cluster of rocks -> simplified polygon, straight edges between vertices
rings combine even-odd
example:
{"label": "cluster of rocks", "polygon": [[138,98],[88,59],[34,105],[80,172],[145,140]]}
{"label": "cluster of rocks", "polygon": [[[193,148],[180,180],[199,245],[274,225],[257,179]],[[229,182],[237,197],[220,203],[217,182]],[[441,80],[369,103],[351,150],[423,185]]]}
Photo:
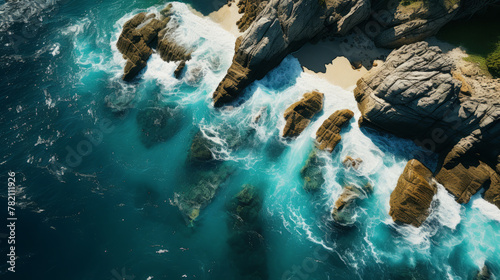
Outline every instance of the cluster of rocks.
{"label": "cluster of rocks", "polygon": [[157,144],[165,141],[177,133],[180,128],[180,119],[182,116],[177,109],[168,107],[148,107],[139,111],[136,118],[140,131],[140,138],[145,147],[149,148]]}
{"label": "cluster of rocks", "polygon": [[[326,35],[344,35],[357,26],[362,30],[369,30],[368,24],[376,23],[376,27],[381,30],[375,36],[374,40],[378,46],[393,48],[420,41],[437,33],[442,26],[455,19],[466,17],[491,4],[499,1],[477,1],[473,0],[451,1],[414,1],[410,6],[406,6],[398,1],[386,1],[389,6],[381,8],[380,1],[360,0],[337,1],[331,0],[300,0],[296,1],[288,0],[241,0],[239,4],[240,12],[244,12],[242,19],[237,23],[241,30],[246,30],[236,41],[234,59],[226,75],[213,94],[214,106],[219,107],[232,102],[240,96],[245,88],[254,81],[262,78],[275,67],[289,54],[299,49],[302,45],[311,40]],[[371,17],[366,26],[360,25]]]}
{"label": "cluster of rocks", "polygon": [[[456,79],[458,69],[450,57],[442,53],[438,47],[430,47],[425,41],[405,46],[392,52],[383,65],[370,71],[360,79],[354,92],[362,116],[359,123],[387,131],[401,137],[413,139],[416,143],[440,155],[440,163],[434,178],[454,195],[459,203],[467,203],[472,195],[482,188],[487,189],[483,198],[500,208],[500,182],[498,174],[500,170],[500,107],[499,96],[486,95],[482,92],[477,92],[471,87],[466,88],[469,94],[464,94],[464,79]],[[414,225],[421,225],[422,213],[417,207],[428,208],[429,197],[423,196],[415,204],[413,218],[405,220]],[[391,211],[395,220],[403,220],[399,211]],[[394,192],[401,194],[403,188],[398,186]],[[422,177],[428,178],[430,171]]]}
{"label": "cluster of rocks", "polygon": [[155,48],[163,60],[168,62],[173,61],[181,61],[175,71],[175,76],[179,78],[185,65],[185,62],[191,58],[191,52],[184,47],[176,43],[174,39],[170,34],[175,29],[167,26],[171,19],[172,10],[172,4],[170,4],[161,11],[160,17],[153,13],[148,14],[143,12],[136,15],[124,24],[122,31],[117,42],[117,47],[127,61],[124,69],[123,80],[130,81],[139,74],[139,72],[147,66],[147,61],[153,52]]}

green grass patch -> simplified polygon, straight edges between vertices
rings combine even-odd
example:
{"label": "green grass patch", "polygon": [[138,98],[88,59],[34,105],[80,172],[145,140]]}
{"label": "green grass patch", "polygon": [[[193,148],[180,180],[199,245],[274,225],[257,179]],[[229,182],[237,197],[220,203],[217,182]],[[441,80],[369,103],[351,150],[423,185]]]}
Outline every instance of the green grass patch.
{"label": "green grass patch", "polygon": [[498,42],[495,51],[489,54],[485,60],[485,63],[488,70],[494,77],[500,77],[500,42]]}
{"label": "green grass patch", "polygon": [[463,60],[469,62],[474,63],[479,66],[479,67],[483,73],[483,74],[490,75],[487,65],[486,58],[478,55],[473,54],[469,54],[469,56],[468,57],[464,57]]}

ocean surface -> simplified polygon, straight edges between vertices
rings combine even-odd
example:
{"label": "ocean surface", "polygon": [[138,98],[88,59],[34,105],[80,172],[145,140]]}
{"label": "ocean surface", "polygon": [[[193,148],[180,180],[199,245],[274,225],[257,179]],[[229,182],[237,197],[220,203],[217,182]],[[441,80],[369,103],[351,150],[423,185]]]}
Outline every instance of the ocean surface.
{"label": "ocean surface", "polygon": [[[441,185],[432,204],[432,213],[421,228],[396,225],[389,215],[389,197],[408,160],[418,154],[429,168],[435,168],[436,157],[424,152],[411,141],[367,129],[360,130],[356,122],[360,115],[352,93],[302,71],[298,60],[290,56],[264,78],[250,86],[240,105],[220,110],[211,106],[211,95],[229,68],[234,50],[235,37],[207,18],[194,14],[187,3],[205,15],[223,5],[224,1],[174,2],[174,19],[180,26],[175,32],[179,43],[195,50],[180,81],[172,76],[177,64],[163,62],[157,54],[152,55],[145,70],[131,83],[122,82],[121,76],[125,62],[115,45],[123,24],[139,11],[156,12],[168,2],[138,0],[40,1],[0,1],[0,71],[1,107],[0,218],[7,225],[7,180],[9,171],[16,172],[17,193],[16,218],[16,273],[7,271],[7,228],[0,225],[0,279],[137,279],[251,279],[240,267],[259,262],[268,279],[470,279],[486,262],[494,273],[500,273],[500,211],[477,195],[466,205],[457,204]],[[233,171],[191,227],[187,225],[178,208],[172,204],[176,193],[182,192],[199,171],[187,163],[191,141],[198,130],[215,144],[213,155]],[[246,183],[253,185],[262,193],[261,234],[266,248],[258,255],[241,253],[228,243],[231,232],[227,205]],[[305,192],[300,172],[312,148],[315,131],[328,116],[338,109],[350,109],[356,114],[342,134],[342,140],[332,154],[320,153],[325,183],[317,194]],[[325,108],[296,140],[284,140],[280,135],[284,126],[283,111],[311,89],[325,93]],[[375,193],[360,203],[351,226],[337,225],[329,215],[346,181],[352,184],[372,183]],[[142,133],[146,108],[166,108],[170,114],[167,133],[160,135],[161,141],[147,142]],[[346,156],[358,157],[364,160],[359,170],[346,170],[341,163]],[[259,112],[263,115],[257,124],[251,121]]]}

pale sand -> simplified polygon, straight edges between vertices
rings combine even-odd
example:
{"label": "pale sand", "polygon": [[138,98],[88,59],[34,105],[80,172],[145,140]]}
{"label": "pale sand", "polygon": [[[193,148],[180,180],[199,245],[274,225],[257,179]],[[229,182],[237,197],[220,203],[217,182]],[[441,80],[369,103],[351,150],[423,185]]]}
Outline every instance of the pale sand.
{"label": "pale sand", "polygon": [[[375,67],[374,65],[382,65],[381,59],[388,54],[388,50],[376,48],[371,41],[352,35],[348,36],[331,40],[324,40],[314,44],[308,43],[299,50],[293,54],[299,61],[305,73],[314,73],[319,77],[324,79],[335,85],[347,90],[353,90],[358,80],[371,69]],[[362,62],[362,67],[358,69],[353,69],[350,62],[358,61]]]}
{"label": "pale sand", "polygon": [[213,12],[208,15],[209,18],[220,25],[224,29],[228,31],[234,35],[234,36],[239,37],[241,34],[236,24],[236,23],[243,15],[238,13],[238,8],[236,3],[232,2],[230,7],[227,3],[217,11]]}
{"label": "pale sand", "polygon": [[324,79],[335,85],[339,86],[347,90],[352,90],[355,86],[357,81],[368,71],[364,66],[359,69],[353,69],[348,59],[344,57],[337,57],[329,64],[325,65],[326,69],[325,73],[319,72],[315,72],[305,67],[303,67],[304,72],[309,73],[315,73],[319,77]]}

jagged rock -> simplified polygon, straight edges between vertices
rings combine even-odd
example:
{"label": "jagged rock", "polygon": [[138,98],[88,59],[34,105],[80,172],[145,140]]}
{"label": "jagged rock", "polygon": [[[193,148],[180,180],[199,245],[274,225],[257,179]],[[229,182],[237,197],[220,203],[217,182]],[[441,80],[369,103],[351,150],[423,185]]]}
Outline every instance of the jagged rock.
{"label": "jagged rock", "polygon": [[129,81],[135,77],[142,69],[146,67],[146,62],[152,53],[152,43],[157,37],[158,32],[166,26],[168,19],[162,20],[156,19],[156,15],[154,14],[139,13],[124,24],[122,32],[117,42],[117,47],[127,61],[124,70],[123,80]]}
{"label": "jagged rock", "polygon": [[323,93],[314,91],[309,93],[304,94],[303,98],[299,101],[293,104],[285,111],[284,116],[286,123],[283,132],[283,137],[296,137],[308,126],[311,121],[311,118],[317,113],[322,110],[323,106],[323,100],[324,96]]}
{"label": "jagged rock", "polygon": [[317,149],[313,149],[309,155],[309,156],[300,172],[304,182],[303,188],[308,192],[315,192],[319,190],[325,181],[323,176],[322,167],[325,163],[324,161],[318,154],[319,151]]}
{"label": "jagged rock", "polygon": [[370,0],[326,1],[310,0],[300,0],[296,1],[286,0],[270,0],[265,6],[245,32],[236,40],[235,53],[233,62],[226,75],[213,94],[214,106],[219,107],[236,100],[247,86],[254,81],[263,78],[268,72],[279,64],[290,53],[297,50],[309,40],[327,31],[337,34],[345,34],[358,23],[366,19],[370,12]]}
{"label": "jagged rock", "polygon": [[240,0],[238,3],[239,13],[243,13],[242,17],[238,20],[237,25],[240,31],[243,32],[247,30],[250,25],[254,22],[257,16],[264,8],[267,5],[268,1],[260,0]]}
{"label": "jagged rock", "polygon": [[167,62],[174,61],[185,61],[191,59],[191,53],[189,50],[175,42],[175,39],[171,35],[171,30],[166,28],[158,32],[158,40],[157,49],[160,56],[163,60]]}
{"label": "jagged rock", "polygon": [[139,111],[136,118],[138,124],[141,132],[140,137],[142,143],[148,148],[153,146],[168,139],[178,131],[179,127],[178,112],[175,112],[175,109],[166,107],[167,108],[161,108],[153,107],[151,108],[146,108]]}
{"label": "jagged rock", "polygon": [[354,216],[357,204],[361,200],[366,199],[371,192],[373,191],[372,186],[368,183],[363,189],[359,189],[358,187],[350,185],[344,187],[342,193],[336,201],[334,207],[332,211],[332,218],[338,223],[345,225],[349,225],[354,223],[353,216]]}
{"label": "jagged rock", "polygon": [[497,95],[477,93],[471,96],[460,94],[462,83],[452,77],[452,71],[455,67],[452,59],[442,53],[438,47],[429,47],[425,41],[405,46],[391,53],[384,64],[370,71],[358,81],[355,91],[355,97],[362,115],[361,124],[368,124],[380,129],[393,133],[398,136],[413,139],[417,144],[421,145],[434,152],[446,152],[463,140],[463,146],[472,146],[480,160],[494,168],[499,163],[500,147],[500,103]]}
{"label": "jagged rock", "polygon": [[356,170],[358,169],[363,161],[361,158],[357,158],[355,159],[349,156],[347,156],[342,162],[344,167],[348,169],[349,168],[353,168]]}
{"label": "jagged rock", "polygon": [[211,150],[215,147],[214,143],[208,139],[204,137],[202,132],[198,131],[195,135],[192,141],[188,158],[194,161],[204,162],[209,161],[215,159]]}
{"label": "jagged rock", "polygon": [[399,179],[396,187],[390,197],[390,210],[389,214],[395,222],[399,222],[412,225],[418,227],[425,221],[429,214],[429,209],[434,196],[437,192],[437,187],[432,181],[432,173],[430,170],[417,160],[413,159],[408,162],[403,173]]}
{"label": "jagged rock", "polygon": [[447,154],[440,169],[436,175],[436,180],[440,183],[450,192],[455,196],[458,203],[468,203],[472,195],[478,192],[477,191],[491,182],[491,177],[498,178],[498,174],[493,169],[483,162],[479,160],[477,155],[472,151],[468,149],[471,145],[466,140],[462,140]]}
{"label": "jagged rock", "polygon": [[180,62],[180,63],[174,72],[174,76],[178,79],[179,79],[186,65],[186,61],[184,60]]}
{"label": "jagged rock", "polygon": [[208,205],[215,196],[218,190],[221,186],[228,178],[233,173],[234,169],[226,165],[222,165],[207,171],[199,171],[197,174],[197,181],[193,184],[189,184],[184,187],[181,192],[175,193],[174,196],[173,204],[177,206],[188,224],[188,225],[192,225],[199,215],[201,210]]}
{"label": "jagged rock", "polygon": [[173,61],[185,61],[191,58],[190,51],[183,47],[177,44],[171,34],[174,28],[167,28],[167,24],[170,22],[173,4],[169,4],[161,11],[159,18],[154,14],[139,13],[125,23],[117,43],[117,47],[127,61],[124,70],[123,80],[128,81],[132,80],[140,71],[146,67],[148,59],[153,52],[152,48],[157,48],[157,50],[163,60],[168,62]]}
{"label": "jagged rock", "polygon": [[345,109],[343,110],[339,110],[335,112],[327,119],[323,123],[316,133],[316,140],[318,144],[318,148],[324,150],[331,152],[335,149],[336,146],[341,140],[340,132],[344,126],[348,124],[349,120],[355,115],[351,110]]}
{"label": "jagged rock", "polygon": [[244,185],[242,190],[231,200],[227,208],[230,215],[228,222],[229,234],[228,243],[231,250],[231,255],[230,259],[236,266],[241,274],[237,279],[267,279],[267,264],[265,240],[262,235],[263,228],[260,216],[262,208],[262,198],[260,193],[254,186],[248,185]]}

